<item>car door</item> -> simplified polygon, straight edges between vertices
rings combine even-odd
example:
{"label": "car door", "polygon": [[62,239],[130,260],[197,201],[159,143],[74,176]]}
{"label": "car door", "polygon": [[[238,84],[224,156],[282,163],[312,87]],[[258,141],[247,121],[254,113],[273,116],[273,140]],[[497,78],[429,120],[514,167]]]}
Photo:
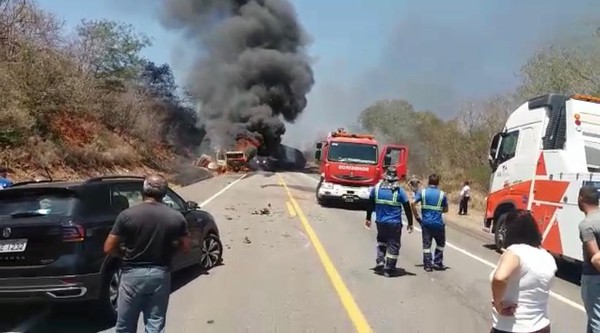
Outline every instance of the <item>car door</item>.
{"label": "car door", "polygon": [[[383,168],[383,172],[385,172],[385,169],[390,166],[395,166],[398,177],[402,179],[406,177],[408,172],[407,167],[408,147],[401,145],[385,145],[382,150],[380,158],[380,164]],[[386,165],[386,157],[389,157],[389,165]]]}
{"label": "car door", "polygon": [[111,208],[111,190],[109,185],[103,183],[90,185],[82,193],[82,198],[77,222],[83,224],[87,230],[86,231],[85,251],[86,255],[86,262],[92,266],[97,267],[105,260],[106,256],[103,251],[103,245],[114,224],[117,214],[115,214]]}
{"label": "car door", "polygon": [[187,254],[180,252],[177,253],[174,258],[174,264],[178,267],[188,266],[197,262],[200,258],[202,234],[202,229],[200,225],[200,220],[188,208],[186,202],[181,197],[171,190],[169,189],[163,200],[164,204],[182,213],[187,222],[190,236],[191,251]]}

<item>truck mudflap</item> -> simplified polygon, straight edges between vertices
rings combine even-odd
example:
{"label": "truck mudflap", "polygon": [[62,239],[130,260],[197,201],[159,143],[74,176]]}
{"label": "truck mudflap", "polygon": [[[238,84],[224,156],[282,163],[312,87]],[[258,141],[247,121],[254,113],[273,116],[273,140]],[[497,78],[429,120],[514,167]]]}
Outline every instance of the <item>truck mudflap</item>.
{"label": "truck mudflap", "polygon": [[363,186],[357,187],[351,186],[347,186],[326,182],[322,182],[322,183],[317,192],[318,197],[324,199],[338,199],[348,203],[360,202],[365,201],[369,199],[370,192],[371,186]]}

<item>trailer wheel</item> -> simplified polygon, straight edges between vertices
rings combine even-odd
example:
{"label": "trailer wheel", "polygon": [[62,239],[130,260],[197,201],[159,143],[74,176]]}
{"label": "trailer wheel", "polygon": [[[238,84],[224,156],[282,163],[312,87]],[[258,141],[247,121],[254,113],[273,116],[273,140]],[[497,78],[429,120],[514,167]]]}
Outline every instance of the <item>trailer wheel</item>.
{"label": "trailer wheel", "polygon": [[495,242],[496,250],[498,253],[502,253],[505,248],[506,231],[505,222],[508,213],[503,213],[498,219],[495,223],[495,229],[494,238]]}

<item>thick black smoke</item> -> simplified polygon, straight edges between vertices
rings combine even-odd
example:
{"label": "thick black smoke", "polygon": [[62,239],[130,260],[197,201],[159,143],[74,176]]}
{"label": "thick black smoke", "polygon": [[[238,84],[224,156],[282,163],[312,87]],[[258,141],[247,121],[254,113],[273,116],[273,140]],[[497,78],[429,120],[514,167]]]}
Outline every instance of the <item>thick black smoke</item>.
{"label": "thick black smoke", "polygon": [[200,56],[190,69],[187,83],[190,94],[199,101],[201,121],[207,132],[212,148],[229,148],[239,136],[251,136],[260,138],[263,142],[262,153],[270,152],[279,144],[285,131],[284,121],[293,122],[305,108],[307,103],[306,97],[314,83],[313,73],[308,55],[304,51],[309,39],[299,23],[293,6],[286,0],[163,0],[163,23],[166,27],[183,31],[192,48],[196,48]]}

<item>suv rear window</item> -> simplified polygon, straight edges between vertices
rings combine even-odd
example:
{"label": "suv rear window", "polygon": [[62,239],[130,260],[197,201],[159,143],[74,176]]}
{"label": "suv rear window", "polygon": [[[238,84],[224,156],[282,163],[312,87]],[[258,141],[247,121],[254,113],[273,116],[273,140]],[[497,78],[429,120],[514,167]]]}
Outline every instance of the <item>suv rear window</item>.
{"label": "suv rear window", "polygon": [[11,191],[10,195],[0,195],[0,216],[26,217],[33,216],[43,216],[47,215],[58,216],[72,216],[77,200],[76,196],[72,192],[58,191],[51,191],[19,192]]}

